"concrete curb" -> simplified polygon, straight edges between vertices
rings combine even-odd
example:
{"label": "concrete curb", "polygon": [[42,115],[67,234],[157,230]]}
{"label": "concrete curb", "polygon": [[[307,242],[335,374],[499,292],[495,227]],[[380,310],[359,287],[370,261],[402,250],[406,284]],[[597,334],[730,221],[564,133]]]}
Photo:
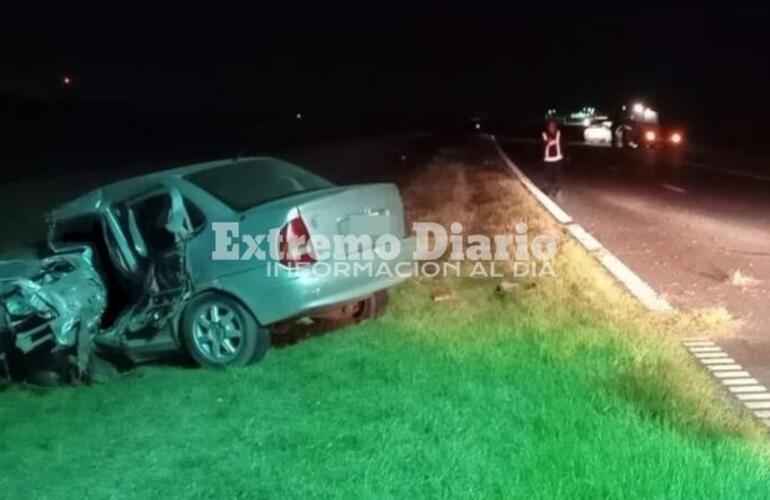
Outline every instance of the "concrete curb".
{"label": "concrete curb", "polygon": [[635,273],[587,231],[573,220],[565,211],[535,185],[515,164],[502,149],[494,135],[488,135],[503,161],[524,186],[553,217],[590,253],[604,266],[607,271],[650,311],[657,312],[670,312],[674,310],[671,304]]}

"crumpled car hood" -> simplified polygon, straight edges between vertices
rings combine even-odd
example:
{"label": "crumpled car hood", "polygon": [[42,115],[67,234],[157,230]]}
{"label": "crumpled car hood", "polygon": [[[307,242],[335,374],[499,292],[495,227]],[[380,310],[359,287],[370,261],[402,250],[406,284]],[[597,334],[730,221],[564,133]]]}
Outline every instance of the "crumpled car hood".
{"label": "crumpled car hood", "polygon": [[[19,260],[0,262],[0,309],[5,317],[4,326],[10,329],[17,336],[17,347],[24,351],[33,349],[45,341],[50,335],[58,346],[70,347],[76,344],[78,332],[84,329],[95,331],[105,309],[107,300],[104,282],[92,264],[90,249],[80,249],[82,251],[55,255],[41,260]],[[32,339],[32,332],[41,334]]]}

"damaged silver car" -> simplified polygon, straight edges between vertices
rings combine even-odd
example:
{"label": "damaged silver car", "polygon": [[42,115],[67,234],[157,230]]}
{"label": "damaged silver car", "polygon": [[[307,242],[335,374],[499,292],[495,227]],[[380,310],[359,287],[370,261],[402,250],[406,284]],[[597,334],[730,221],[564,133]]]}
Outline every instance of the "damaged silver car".
{"label": "damaged silver car", "polygon": [[[11,371],[16,363],[48,370],[67,380],[89,379],[96,359],[117,354],[136,362],[152,359],[171,352],[186,352],[203,367],[242,366],[263,357],[270,343],[271,332],[279,332],[300,318],[371,318],[384,311],[387,289],[403,279],[397,275],[338,276],[312,272],[317,260],[311,245],[288,246],[294,250],[271,260],[216,260],[211,257],[216,242],[212,222],[237,223],[249,234],[265,234],[278,227],[283,241],[294,238],[311,241],[314,235],[338,233],[370,236],[368,242],[385,233],[400,237],[402,253],[390,265],[411,261],[415,241],[406,234],[402,202],[397,188],[391,184],[339,186],[296,166],[275,158],[246,158],[201,164],[163,171],[111,184],[58,207],[49,214],[48,255],[41,258],[0,262],[0,370]],[[266,273],[267,266],[280,266],[282,273]]]}

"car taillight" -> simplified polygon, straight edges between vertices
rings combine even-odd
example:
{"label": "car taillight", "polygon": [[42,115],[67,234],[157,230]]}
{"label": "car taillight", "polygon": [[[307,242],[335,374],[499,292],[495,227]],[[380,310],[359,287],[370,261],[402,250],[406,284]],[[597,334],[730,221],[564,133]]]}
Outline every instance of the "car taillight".
{"label": "car taillight", "polygon": [[675,144],[680,144],[682,141],[682,136],[680,133],[676,132],[672,134],[670,138],[671,142]]}
{"label": "car taillight", "polygon": [[312,247],[309,232],[301,217],[295,217],[286,224],[280,231],[279,249],[280,253],[280,263],[288,267],[296,267],[313,264],[316,260]]}
{"label": "car taillight", "polygon": [[654,131],[650,130],[648,130],[645,134],[645,138],[648,142],[652,142],[656,140],[656,134]]}

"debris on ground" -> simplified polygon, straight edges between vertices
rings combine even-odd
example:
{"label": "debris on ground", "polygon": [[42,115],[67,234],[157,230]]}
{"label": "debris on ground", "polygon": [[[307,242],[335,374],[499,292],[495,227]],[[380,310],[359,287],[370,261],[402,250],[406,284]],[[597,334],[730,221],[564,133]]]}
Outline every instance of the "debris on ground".
{"label": "debris on ground", "polygon": [[454,298],[454,294],[451,292],[442,291],[438,292],[435,292],[432,296],[433,301],[436,302],[441,302],[450,300]]}
{"label": "debris on ground", "polygon": [[729,283],[732,285],[743,289],[759,285],[760,281],[747,274],[743,274],[740,270],[736,270],[730,275],[729,279]]}
{"label": "debris on ground", "polygon": [[514,292],[518,288],[518,284],[511,281],[503,280],[498,283],[496,291],[502,294],[510,294]]}

